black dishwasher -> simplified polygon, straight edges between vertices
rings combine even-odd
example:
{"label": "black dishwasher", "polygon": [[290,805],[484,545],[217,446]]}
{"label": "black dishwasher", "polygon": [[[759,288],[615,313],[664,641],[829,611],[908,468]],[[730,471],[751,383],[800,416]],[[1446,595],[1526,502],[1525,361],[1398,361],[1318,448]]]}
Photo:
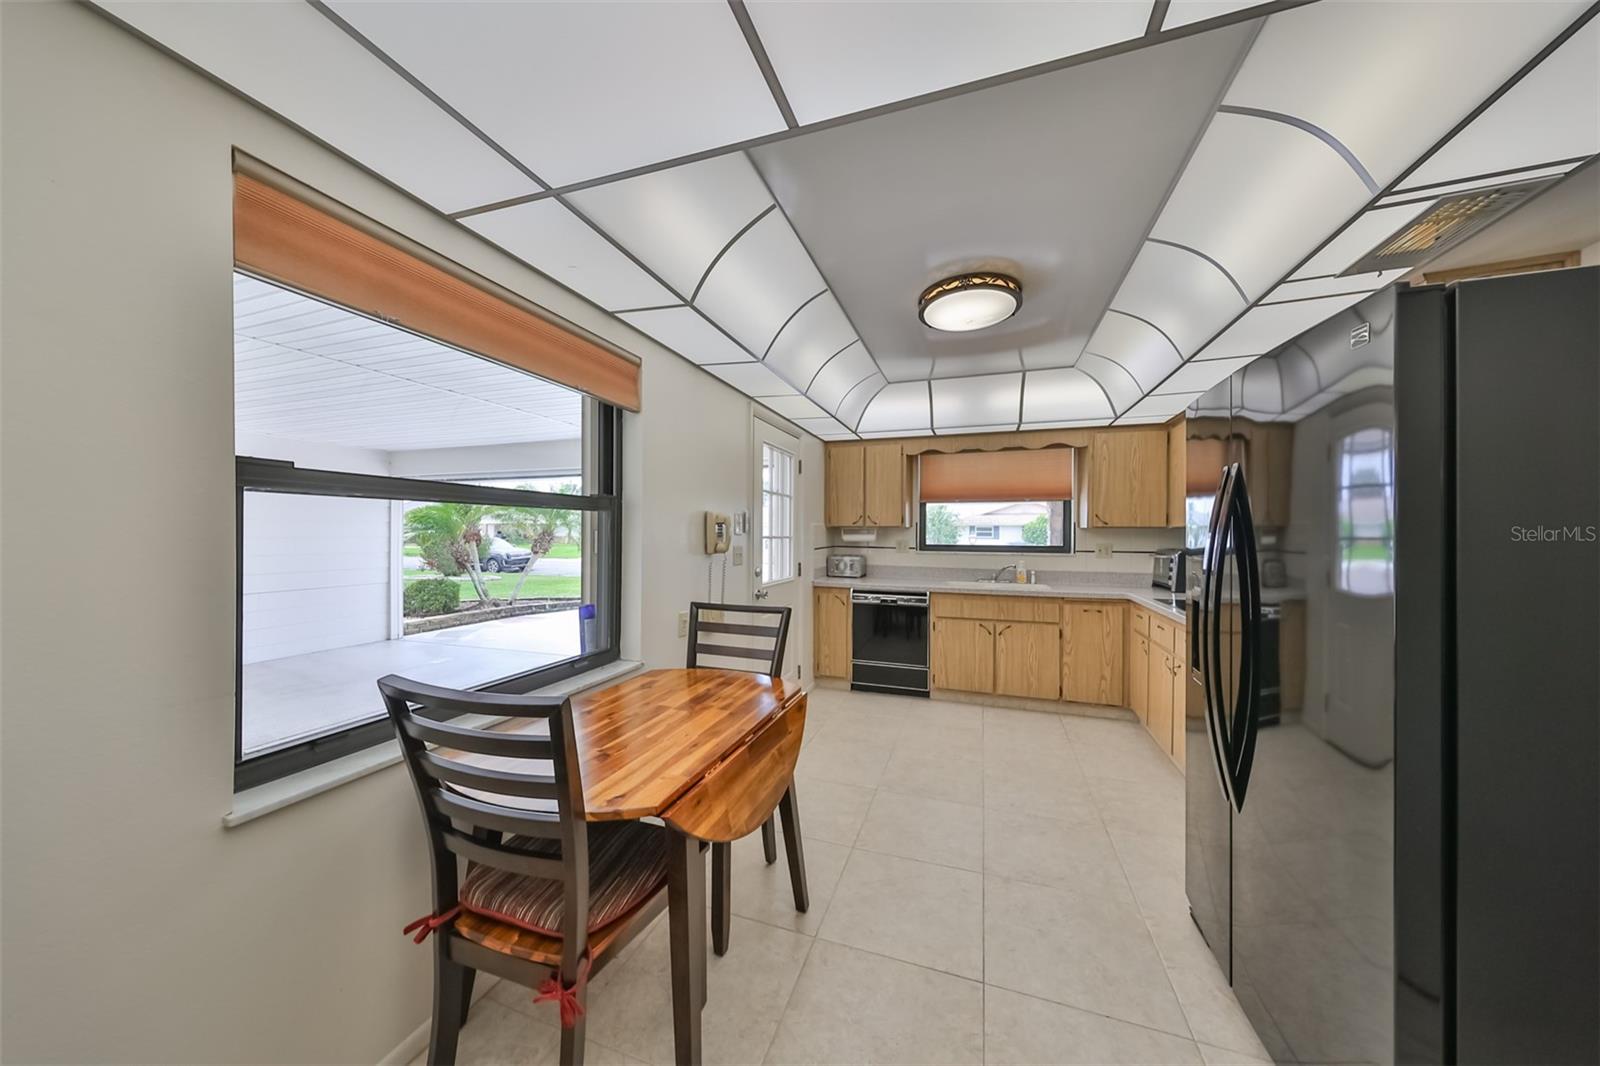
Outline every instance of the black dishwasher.
{"label": "black dishwasher", "polygon": [[852,690],[928,696],[928,593],[922,592],[857,590],[852,590]]}

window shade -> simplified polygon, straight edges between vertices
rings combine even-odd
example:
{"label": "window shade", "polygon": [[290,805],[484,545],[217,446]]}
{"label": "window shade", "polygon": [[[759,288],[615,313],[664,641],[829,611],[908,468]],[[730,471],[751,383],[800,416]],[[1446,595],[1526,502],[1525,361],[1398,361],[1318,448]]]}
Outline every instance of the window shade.
{"label": "window shade", "polygon": [[482,287],[473,284],[401,248],[255,178],[236,173],[234,209],[234,257],[241,269],[635,411],[640,407],[639,365],[629,358]]}
{"label": "window shade", "polygon": [[1226,461],[1226,451],[1222,439],[1205,439],[1190,438],[1187,442],[1186,465],[1186,495],[1215,494],[1220,484],[1221,474]]}
{"label": "window shade", "polygon": [[1072,490],[1072,448],[1051,448],[1029,451],[926,453],[920,457],[920,498],[925,502],[1008,502],[1070,499]]}

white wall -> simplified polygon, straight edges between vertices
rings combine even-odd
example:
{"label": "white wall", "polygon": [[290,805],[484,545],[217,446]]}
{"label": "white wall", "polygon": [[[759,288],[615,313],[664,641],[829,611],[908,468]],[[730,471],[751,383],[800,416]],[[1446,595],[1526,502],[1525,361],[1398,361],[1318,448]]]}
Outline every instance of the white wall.
{"label": "white wall", "polygon": [[440,478],[471,476],[485,479],[522,476],[535,477],[578,475],[582,469],[582,440],[574,439],[468,447],[387,452],[390,471],[394,476]]}
{"label": "white wall", "polygon": [[39,515],[66,526],[97,526],[114,514],[131,541],[183,564],[46,568],[16,549],[0,554],[3,745],[0,749],[1,940],[0,1057],[7,1061],[372,1062],[396,1048],[429,1014],[429,957],[398,930],[428,907],[424,851],[411,789],[400,768],[388,769],[230,831],[220,825],[232,802],[235,598],[232,390],[232,151],[236,146],[645,358],[645,414],[627,419],[623,651],[663,664],[678,661],[673,614],[695,586],[693,524],[700,507],[747,507],[748,401],[541,277],[76,3],[0,4],[0,125],[4,128],[0,431],[1,539],[16,545],[36,536]]}

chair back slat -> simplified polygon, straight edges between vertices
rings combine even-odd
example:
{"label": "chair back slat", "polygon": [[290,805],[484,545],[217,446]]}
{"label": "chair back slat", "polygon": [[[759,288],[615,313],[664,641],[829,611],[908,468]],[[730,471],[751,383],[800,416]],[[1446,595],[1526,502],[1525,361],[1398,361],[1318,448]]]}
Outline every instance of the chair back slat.
{"label": "chair back slat", "polygon": [[515,733],[506,733],[466,727],[413,717],[402,720],[401,727],[408,735],[425,742],[449,747],[476,754],[521,759],[551,760],[554,756],[554,747],[548,737]]}
{"label": "chair back slat", "polygon": [[552,810],[532,809],[489,803],[447,788],[441,787],[428,790],[426,800],[441,818],[512,835],[528,836],[559,841],[561,833],[560,817]]}
{"label": "chair back slat", "polygon": [[391,688],[395,694],[426,711],[436,712],[429,717],[462,714],[480,714],[513,717],[548,718],[560,711],[562,700],[556,698],[504,693],[490,693],[450,689],[389,675],[378,682],[380,690],[388,698]]}
{"label": "chair back slat", "polygon": [[445,828],[442,832],[444,846],[452,853],[472,861],[507,871],[536,877],[560,880],[565,877],[566,871],[562,858],[542,856],[469,836],[453,828]]}
{"label": "chair back slat", "polygon": [[556,801],[560,798],[560,790],[553,774],[520,773],[473,765],[442,757],[430,751],[421,753],[418,760],[419,768],[433,779],[484,792]]}
{"label": "chair back slat", "polygon": [[[791,608],[782,606],[691,602],[690,606],[687,660],[686,665],[690,668],[709,666],[744,670],[778,676],[782,673]],[[737,660],[740,665],[703,662],[704,657]],[[703,640],[705,634],[716,635],[723,639]],[[754,667],[742,665],[750,662],[760,664]]]}

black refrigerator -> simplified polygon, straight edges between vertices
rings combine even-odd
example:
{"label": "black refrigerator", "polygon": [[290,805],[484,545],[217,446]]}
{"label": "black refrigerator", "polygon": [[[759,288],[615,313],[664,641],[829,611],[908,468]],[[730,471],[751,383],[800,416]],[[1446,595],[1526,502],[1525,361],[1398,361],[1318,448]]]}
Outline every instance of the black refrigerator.
{"label": "black refrigerator", "polygon": [[1278,1062],[1600,1063],[1600,388],[1600,267],[1380,291],[1237,372],[1187,411],[1188,452],[1189,640],[1186,887],[1192,915],[1269,1052]]}

